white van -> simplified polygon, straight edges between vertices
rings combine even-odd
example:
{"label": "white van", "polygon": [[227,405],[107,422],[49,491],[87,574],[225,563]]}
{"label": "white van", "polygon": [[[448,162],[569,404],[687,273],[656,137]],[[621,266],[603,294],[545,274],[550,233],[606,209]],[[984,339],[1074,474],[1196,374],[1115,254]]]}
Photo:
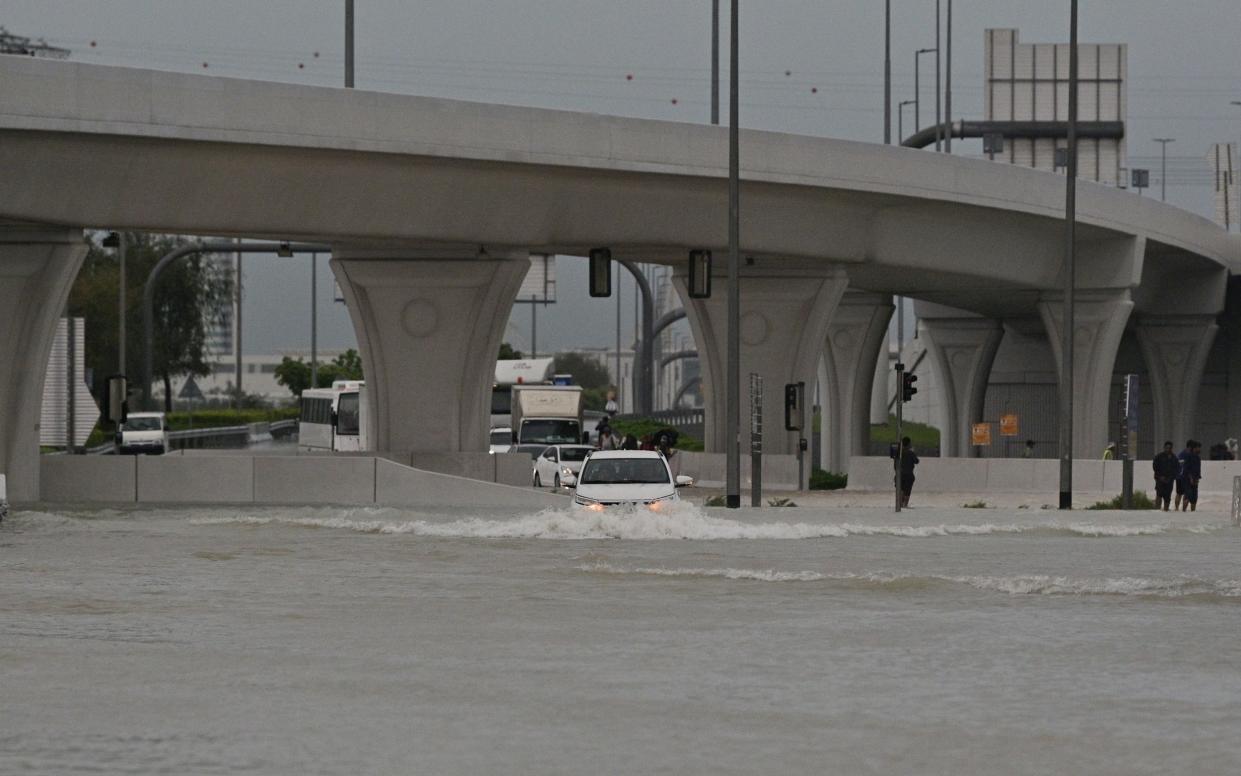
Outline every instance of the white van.
{"label": "white van", "polygon": [[369,417],[369,405],[364,381],[334,381],[332,388],[320,389],[307,389],[302,392],[298,442],[299,449],[307,451],[322,451],[345,452],[370,450],[367,428]]}
{"label": "white van", "polygon": [[115,443],[118,454],[164,454],[169,448],[167,423],[163,412],[135,412],[128,414],[116,436]]}

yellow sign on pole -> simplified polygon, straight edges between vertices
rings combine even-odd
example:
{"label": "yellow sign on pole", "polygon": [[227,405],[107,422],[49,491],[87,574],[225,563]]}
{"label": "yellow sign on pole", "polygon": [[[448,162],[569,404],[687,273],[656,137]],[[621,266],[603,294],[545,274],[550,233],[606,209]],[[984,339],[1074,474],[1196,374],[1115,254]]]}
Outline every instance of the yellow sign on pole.
{"label": "yellow sign on pole", "polygon": [[990,445],[992,441],[991,434],[991,423],[972,423],[971,434],[971,444],[977,446]]}
{"label": "yellow sign on pole", "polygon": [[1012,437],[1019,436],[1019,424],[1018,415],[1014,413],[1001,415],[999,423],[1001,436]]}

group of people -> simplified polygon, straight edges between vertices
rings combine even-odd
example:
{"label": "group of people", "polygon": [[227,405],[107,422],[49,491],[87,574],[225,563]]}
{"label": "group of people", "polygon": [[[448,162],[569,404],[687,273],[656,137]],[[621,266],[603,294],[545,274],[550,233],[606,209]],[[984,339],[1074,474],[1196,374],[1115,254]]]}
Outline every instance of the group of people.
{"label": "group of people", "polygon": [[1165,441],[1162,452],[1156,455],[1152,461],[1158,507],[1168,512],[1172,501],[1173,490],[1175,489],[1175,510],[1180,511],[1196,511],[1201,473],[1201,459],[1202,443],[1191,439],[1186,442],[1185,449],[1178,455],[1173,452],[1174,444],[1170,441]]}
{"label": "group of people", "polygon": [[676,431],[669,429],[662,430],[654,434],[645,435],[640,439],[631,433],[627,433],[622,436],[605,423],[601,423],[597,428],[598,440],[596,446],[601,450],[659,450],[666,458],[671,459],[674,453],[673,449],[677,436]]}

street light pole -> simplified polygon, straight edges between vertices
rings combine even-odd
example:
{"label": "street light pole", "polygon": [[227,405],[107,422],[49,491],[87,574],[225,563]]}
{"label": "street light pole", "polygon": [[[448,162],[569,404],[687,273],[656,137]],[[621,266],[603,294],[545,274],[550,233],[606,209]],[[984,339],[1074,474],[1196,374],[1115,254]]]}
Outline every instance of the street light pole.
{"label": "street light pole", "polygon": [[941,47],[941,25],[940,0],[936,0],[935,7],[936,18],[935,23],[936,45],[935,81],[936,131],[936,151],[941,152],[942,119],[941,110],[941,57],[940,53]]}
{"label": "street light pole", "polygon": [[916,101],[914,100],[907,100],[905,101],[901,101],[898,106],[898,144],[903,144],[905,136],[903,130],[903,113],[905,106],[914,105]]}
{"label": "street light pole", "polygon": [[1161,201],[1166,202],[1166,161],[1167,157],[1166,152],[1167,144],[1176,140],[1173,138],[1154,138],[1153,140],[1161,144]]}
{"label": "street light pole", "polygon": [[117,232],[118,240],[117,246],[119,269],[119,328],[118,369],[117,374],[126,375],[126,347],[127,269],[126,265],[127,253],[127,242],[125,232]]}
{"label": "street light pole", "polygon": [[918,49],[915,53],[915,96],[914,100],[915,108],[915,133],[921,130],[920,121],[920,56],[926,54],[938,51],[934,48]]}
{"label": "street light pole", "polygon": [[354,0],[345,0],[345,88],[354,88]]}
{"label": "street light pole", "polygon": [[719,125],[719,0],[712,0],[711,43],[712,82],[711,87],[711,125]]}
{"label": "street light pole", "polygon": [[884,144],[891,144],[891,106],[892,102],[891,91],[891,0],[885,0],[885,38],[884,49],[885,53],[884,74]]}
{"label": "street light pole", "polygon": [[739,0],[731,0],[730,80],[729,171],[729,250],[727,271],[728,287],[726,422],[725,426],[726,462],[726,507],[740,508],[740,475],[739,422],[740,397],[739,280],[739,232],[740,214],[739,191],[739,104],[738,100],[739,32]]}
{"label": "street light pole", "polygon": [[952,112],[951,108],[952,78],[952,0],[947,0],[946,42],[945,65],[946,74],[944,96],[944,111],[948,126],[945,136],[945,151],[951,154],[952,136]]}
{"label": "street light pole", "polygon": [[1068,145],[1067,155],[1065,241],[1063,319],[1061,329],[1061,354],[1062,360],[1059,391],[1060,413],[1059,443],[1060,463],[1060,480],[1059,509],[1072,510],[1073,420],[1073,372],[1074,350],[1075,235],[1077,158],[1078,78],[1078,0],[1071,0],[1069,86]]}
{"label": "street light pole", "polygon": [[311,388],[317,388],[318,361],[317,356],[317,253],[312,252],[311,257],[311,371]]}

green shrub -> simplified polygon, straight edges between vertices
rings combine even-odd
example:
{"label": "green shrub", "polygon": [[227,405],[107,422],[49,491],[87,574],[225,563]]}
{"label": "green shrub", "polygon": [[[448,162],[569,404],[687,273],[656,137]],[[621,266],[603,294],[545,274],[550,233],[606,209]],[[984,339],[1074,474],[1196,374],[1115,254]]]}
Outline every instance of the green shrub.
{"label": "green shrub", "polygon": [[768,500],[768,506],[773,507],[797,507],[797,504],[788,498],[773,498]]}
{"label": "green shrub", "polygon": [[[1150,499],[1144,491],[1135,491],[1132,496],[1132,509],[1138,510],[1151,509],[1158,509],[1157,504]],[[1118,495],[1111,500],[1098,502],[1088,507],[1089,510],[1101,510],[1122,509],[1122,495]]]}
{"label": "green shrub", "polygon": [[[937,428],[905,419],[902,424],[902,435],[909,436],[915,449],[928,450],[938,449],[940,442],[940,432]],[[889,415],[888,421],[885,425],[872,426],[870,436],[873,442],[892,444],[897,443],[896,424],[895,415]]]}
{"label": "green shrub", "polygon": [[704,502],[704,507],[724,507],[727,505],[725,496],[721,495],[717,495],[707,498]]}
{"label": "green shrub", "polygon": [[816,468],[811,471],[809,488],[812,490],[834,490],[846,488],[848,479],[847,474],[831,472]]}
{"label": "green shrub", "polygon": [[964,503],[962,506],[964,508],[969,508],[982,509],[987,508],[986,501],[980,501]]}

